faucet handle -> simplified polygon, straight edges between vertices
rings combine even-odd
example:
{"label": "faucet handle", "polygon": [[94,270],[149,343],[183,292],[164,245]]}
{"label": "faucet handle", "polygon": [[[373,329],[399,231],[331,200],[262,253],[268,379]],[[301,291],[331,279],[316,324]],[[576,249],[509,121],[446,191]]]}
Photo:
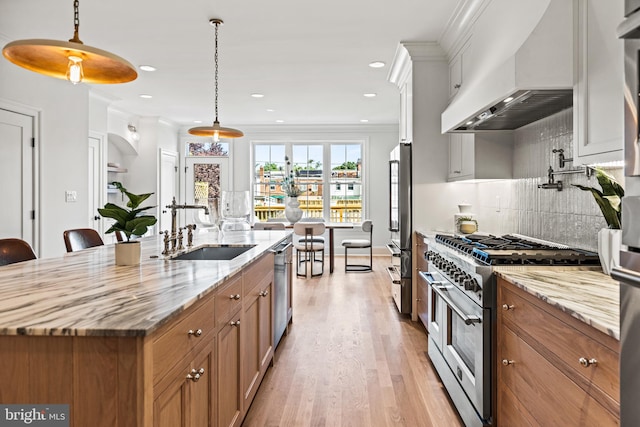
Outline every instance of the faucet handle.
{"label": "faucet handle", "polygon": [[193,230],[196,229],[196,224],[189,224],[185,227],[188,229],[187,238],[187,247],[189,247],[193,246]]}
{"label": "faucet handle", "polygon": [[164,236],[163,240],[164,246],[164,250],[162,251],[162,255],[168,255],[169,253],[169,242],[170,244],[169,232],[170,231],[166,230],[163,232]]}
{"label": "faucet handle", "polygon": [[178,236],[178,246],[177,250],[179,251],[184,249],[183,242],[183,231],[184,227],[180,227],[179,229]]}

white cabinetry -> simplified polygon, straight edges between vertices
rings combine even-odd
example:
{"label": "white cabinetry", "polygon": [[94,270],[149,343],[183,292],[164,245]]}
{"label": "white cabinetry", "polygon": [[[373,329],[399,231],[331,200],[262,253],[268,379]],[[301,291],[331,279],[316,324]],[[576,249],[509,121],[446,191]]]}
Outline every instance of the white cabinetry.
{"label": "white cabinetry", "polygon": [[468,63],[468,55],[470,43],[470,39],[468,39],[462,46],[449,63],[449,98],[452,99],[456,95],[463,84],[468,73],[467,71]]}
{"label": "white cabinetry", "polygon": [[616,27],[624,19],[623,0],[574,0],[574,13],[576,17],[575,53],[576,81],[574,93],[574,165],[622,160],[624,90],[623,67],[624,55],[623,44],[616,36]]}
{"label": "white cabinetry", "polygon": [[400,87],[400,119],[399,128],[400,142],[412,142],[412,135],[413,125],[412,121],[413,115],[413,104],[412,81],[412,72],[409,71]]}
{"label": "white cabinetry", "polygon": [[464,133],[450,133],[449,150],[449,162],[448,181],[456,181],[476,179],[512,179],[513,133],[501,131],[499,132],[486,132],[474,134]]}

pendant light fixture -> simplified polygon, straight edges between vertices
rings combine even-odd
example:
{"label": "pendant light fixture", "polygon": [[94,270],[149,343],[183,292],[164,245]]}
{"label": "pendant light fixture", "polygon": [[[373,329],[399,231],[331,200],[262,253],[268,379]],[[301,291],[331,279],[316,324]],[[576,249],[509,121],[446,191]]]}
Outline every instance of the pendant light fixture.
{"label": "pendant light fixture", "polygon": [[124,83],[137,79],[137,73],[134,66],[124,59],[112,53],[93,47],[85,45],[79,38],[79,0],[74,0],[74,37],[67,42],[63,41],[44,39],[30,39],[13,41],[4,46],[3,55],[14,64],[35,72],[57,78],[70,80],[74,85],[80,82],[103,84]]}
{"label": "pendant light fixture", "polygon": [[221,127],[218,118],[218,36],[218,32],[219,26],[224,22],[220,19],[216,19],[214,18],[209,21],[211,25],[215,26],[215,54],[214,58],[215,66],[215,119],[212,126],[207,126],[195,127],[188,130],[190,134],[198,136],[213,137],[214,142],[218,142],[220,138],[234,138],[241,137],[245,134],[241,131],[233,128]]}

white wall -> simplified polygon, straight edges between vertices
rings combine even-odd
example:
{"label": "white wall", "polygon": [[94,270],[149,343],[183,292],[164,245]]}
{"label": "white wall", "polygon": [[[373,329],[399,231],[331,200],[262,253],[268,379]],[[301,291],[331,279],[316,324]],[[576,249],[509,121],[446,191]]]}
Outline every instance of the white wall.
{"label": "white wall", "polygon": [[[89,107],[88,86],[81,84],[75,86],[66,81],[40,75],[21,68],[3,59],[0,63],[0,100],[19,104],[40,111],[40,131],[39,135],[40,169],[39,183],[40,189],[40,211],[35,213],[40,225],[40,246],[37,250],[39,257],[48,257],[65,253],[62,234],[65,229],[89,225],[87,196],[88,150],[88,113]],[[77,203],[65,203],[65,190],[73,190],[77,192]],[[9,41],[0,40],[2,44]]]}

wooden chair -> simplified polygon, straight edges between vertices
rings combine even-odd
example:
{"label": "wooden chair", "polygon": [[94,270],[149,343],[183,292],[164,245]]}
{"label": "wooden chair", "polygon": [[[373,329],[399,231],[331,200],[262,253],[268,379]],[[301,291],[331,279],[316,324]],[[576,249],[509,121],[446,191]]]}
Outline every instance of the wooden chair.
{"label": "wooden chair", "polygon": [[104,243],[98,232],[90,228],[81,228],[79,229],[73,229],[64,231],[63,236],[67,252],[72,252],[97,246],[104,245]]}
{"label": "wooden chair", "polygon": [[[320,276],[324,273],[324,244],[315,242],[312,237],[322,235],[326,230],[325,224],[320,222],[309,223],[298,222],[294,224],[294,233],[299,236],[304,236],[301,240],[295,243],[297,264],[296,271],[297,276],[307,277],[308,273],[307,265],[311,265],[310,273],[311,277]],[[321,262],[321,270],[319,274],[313,274],[313,267],[316,262]],[[304,273],[300,273],[300,269],[301,264],[305,265]],[[320,253],[321,257],[319,260],[315,258],[316,253]],[[304,258],[300,257],[304,254]]]}
{"label": "wooden chair", "polygon": [[[345,272],[368,272],[372,271],[372,232],[373,226],[371,220],[367,220],[362,223],[362,231],[369,233],[369,239],[345,239],[341,243],[345,251]],[[348,264],[348,249],[364,249],[369,247],[369,264]]]}
{"label": "wooden chair", "polygon": [[285,230],[285,224],[281,222],[256,222],[253,226],[254,230]]}
{"label": "wooden chair", "polygon": [[7,238],[3,239],[0,239],[0,266],[36,259],[37,258],[29,243],[23,240],[15,238]]}

